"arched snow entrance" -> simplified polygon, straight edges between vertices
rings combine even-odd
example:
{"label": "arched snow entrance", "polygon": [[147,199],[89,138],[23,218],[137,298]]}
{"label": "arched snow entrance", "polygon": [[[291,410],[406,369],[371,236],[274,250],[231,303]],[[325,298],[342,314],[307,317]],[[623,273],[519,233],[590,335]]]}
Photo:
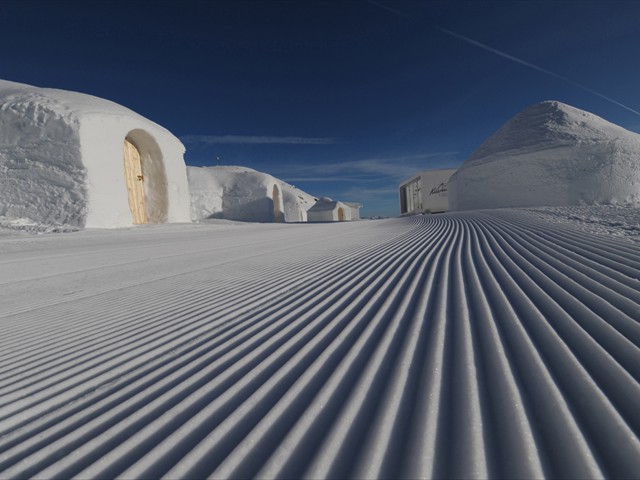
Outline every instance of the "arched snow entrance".
{"label": "arched snow entrance", "polygon": [[280,203],[281,205],[280,196],[280,192],[277,186],[278,185],[274,185],[272,191],[272,196],[274,212],[274,221],[278,223],[283,223],[283,213],[280,209]]}
{"label": "arched snow entrance", "polygon": [[345,211],[343,207],[339,207],[338,210],[338,221],[340,221],[342,222],[346,220],[345,215]]}
{"label": "arched snow entrance", "polygon": [[168,197],[167,179],[161,151],[156,142],[148,133],[142,130],[132,130],[126,137],[124,142],[125,158],[125,175],[129,199],[129,204],[134,224],[157,223],[163,223],[167,221],[169,204]]}
{"label": "arched snow entrance", "polygon": [[144,187],[144,178],[142,170],[141,159],[140,153],[136,146],[125,138],[124,143],[124,152],[125,174],[129,204],[132,215],[132,220],[134,224],[144,224],[148,223],[148,216],[145,198]]}

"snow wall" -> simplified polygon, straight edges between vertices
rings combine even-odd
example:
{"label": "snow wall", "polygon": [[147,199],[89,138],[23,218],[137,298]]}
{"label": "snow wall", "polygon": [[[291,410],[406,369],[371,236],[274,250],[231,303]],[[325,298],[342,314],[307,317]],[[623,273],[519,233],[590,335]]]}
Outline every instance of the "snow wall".
{"label": "snow wall", "polygon": [[187,167],[191,199],[191,218],[195,221],[217,218],[232,220],[256,222],[303,222],[307,220],[306,211],[317,201],[314,197],[270,175],[246,167],[234,166],[217,166],[213,167]]}
{"label": "snow wall", "polygon": [[39,88],[0,80],[0,217],[11,220],[20,220],[40,225],[64,225],[103,228],[130,226],[133,222],[125,176],[124,139],[129,140],[139,150],[148,222],[155,223],[190,221],[188,185],[183,157],[184,147],[178,139],[165,129],[130,110],[113,102],[88,95],[60,90]]}
{"label": "snow wall", "polygon": [[350,219],[353,221],[359,220],[361,219],[360,214],[360,209],[361,209],[363,205],[359,203],[347,202],[341,202],[344,203],[350,210]]}
{"label": "snow wall", "polygon": [[526,109],[509,121],[481,145],[449,180],[449,202],[451,210],[465,210],[509,207],[560,206],[587,204],[617,204],[640,203],[640,136],[592,114],[556,101],[546,101]]}

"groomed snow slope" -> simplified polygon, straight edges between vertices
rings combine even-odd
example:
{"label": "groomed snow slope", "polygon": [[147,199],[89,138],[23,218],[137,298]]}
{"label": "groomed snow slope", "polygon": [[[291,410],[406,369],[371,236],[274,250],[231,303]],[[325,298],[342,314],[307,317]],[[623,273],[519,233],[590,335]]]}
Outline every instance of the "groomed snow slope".
{"label": "groomed snow slope", "polygon": [[335,477],[558,478],[636,477],[640,466],[640,243],[579,231],[549,213],[503,210],[336,224],[151,226],[132,230],[5,238],[0,239],[0,478],[161,478]]}
{"label": "groomed snow slope", "polygon": [[509,121],[481,145],[449,180],[449,205],[453,211],[494,208],[539,206],[556,206],[640,203],[640,136],[590,113],[556,101],[547,101],[527,108]]}

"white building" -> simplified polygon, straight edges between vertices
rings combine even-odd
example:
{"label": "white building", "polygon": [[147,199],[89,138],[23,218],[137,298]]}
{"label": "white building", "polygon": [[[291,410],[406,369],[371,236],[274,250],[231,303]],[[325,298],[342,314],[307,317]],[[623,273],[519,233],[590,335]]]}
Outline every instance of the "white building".
{"label": "white building", "polygon": [[0,80],[0,216],[10,219],[21,219],[43,225],[67,225],[104,228],[129,226],[134,224],[176,222],[189,222],[189,193],[184,159],[184,145],[164,128],[118,104],[88,95],[60,90],[41,88]]}
{"label": "white building", "polygon": [[335,201],[327,197],[321,197],[307,212],[307,216],[308,222],[339,222],[352,220],[351,211],[352,213],[351,207],[344,203],[339,201]]}
{"label": "white building", "polygon": [[401,215],[407,215],[425,213],[439,213],[449,211],[448,198],[448,183],[449,179],[457,169],[444,169],[419,172],[399,185]]}

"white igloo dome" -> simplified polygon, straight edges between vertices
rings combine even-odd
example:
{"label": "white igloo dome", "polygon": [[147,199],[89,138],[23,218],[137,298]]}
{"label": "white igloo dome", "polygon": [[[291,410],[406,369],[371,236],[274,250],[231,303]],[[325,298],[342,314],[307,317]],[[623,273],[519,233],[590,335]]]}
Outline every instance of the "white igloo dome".
{"label": "white igloo dome", "polygon": [[590,113],[556,101],[546,101],[527,108],[510,120],[482,144],[449,180],[449,203],[451,211],[512,207],[640,203],[640,136]]}

